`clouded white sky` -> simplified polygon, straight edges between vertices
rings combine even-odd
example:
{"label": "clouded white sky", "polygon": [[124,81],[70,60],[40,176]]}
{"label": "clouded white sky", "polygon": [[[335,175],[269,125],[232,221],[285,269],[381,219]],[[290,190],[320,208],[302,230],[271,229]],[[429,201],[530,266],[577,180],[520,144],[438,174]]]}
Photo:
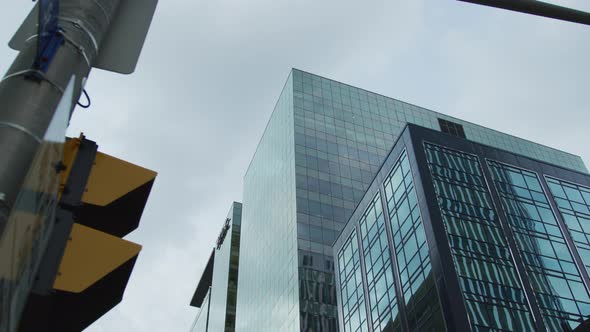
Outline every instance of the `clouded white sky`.
{"label": "clouded white sky", "polygon": [[[308,0],[230,0],[208,1],[164,0],[159,3],[136,73],[128,76],[97,70],[92,72],[86,88],[92,100],[92,108],[76,110],[68,131],[70,137],[84,132],[88,138],[97,142],[101,151],[159,172],[140,225],[128,238],[144,246],[135,267],[122,302],[90,327],[87,331],[188,331],[198,310],[188,305],[232,200],[241,201],[242,178],[289,72],[294,67],[580,155],[590,165],[589,129],[590,117],[590,27],[449,0],[368,0],[364,1]],[[32,2],[12,1],[0,10],[0,41],[6,44],[32,6]],[[0,73],[4,74],[17,53],[4,45],[0,50]],[[588,0],[554,0],[550,2],[590,11]]]}

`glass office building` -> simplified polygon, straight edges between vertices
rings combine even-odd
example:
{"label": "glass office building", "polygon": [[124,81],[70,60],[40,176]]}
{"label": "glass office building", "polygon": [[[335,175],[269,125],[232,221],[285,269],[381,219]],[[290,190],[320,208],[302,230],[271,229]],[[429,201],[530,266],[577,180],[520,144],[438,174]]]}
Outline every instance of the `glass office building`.
{"label": "glass office building", "polygon": [[[365,194],[403,128],[409,123],[444,132],[464,136],[471,141],[502,149],[578,172],[587,172],[579,157],[361,89],[294,69],[289,75],[244,178],[243,201],[244,205],[241,235],[239,286],[237,304],[236,331],[336,331],[339,324],[332,244]],[[429,297],[437,292],[436,279],[432,276],[433,260],[428,254],[427,234],[423,218],[412,219],[411,230],[399,230],[397,246],[405,253],[405,236],[412,236],[417,248],[407,248],[409,254],[416,251],[418,259],[406,261],[405,276],[420,270],[420,280],[408,278],[397,288],[391,269],[394,256],[390,257],[382,231],[387,224],[376,215],[365,220],[366,232],[354,234],[358,243],[366,241],[373,251],[384,253],[370,266],[360,265],[360,247],[351,245],[347,274],[351,289],[357,286],[355,295],[350,294],[348,323],[361,328],[384,329],[391,316],[393,329],[423,326],[422,313],[426,309],[434,319],[428,323],[438,327],[444,321],[440,306],[429,302],[413,300],[400,307],[400,294]],[[379,291],[387,288],[387,299],[376,303],[362,295],[371,291]],[[377,324],[370,311],[358,310],[364,306],[375,307],[377,311],[386,311]],[[409,189],[396,193],[414,205],[416,193]],[[372,273],[370,282],[356,278],[368,271]],[[382,218],[390,213],[381,211]],[[360,284],[367,288],[360,292]],[[403,176],[409,170],[400,170]]]}
{"label": "glass office building", "polygon": [[240,234],[242,211],[242,203],[234,202],[229,211],[208,262],[201,277],[190,304],[201,309],[192,325],[191,332],[235,332],[235,322],[239,258]]}
{"label": "glass office building", "polygon": [[[334,245],[340,330],[345,332],[368,331],[587,331],[590,327],[590,279],[588,274],[590,215],[590,175],[582,169],[576,170],[469,140],[462,133],[461,125],[449,121],[445,124],[455,129],[445,133],[410,124],[403,131]],[[355,273],[357,265],[361,272]]]}

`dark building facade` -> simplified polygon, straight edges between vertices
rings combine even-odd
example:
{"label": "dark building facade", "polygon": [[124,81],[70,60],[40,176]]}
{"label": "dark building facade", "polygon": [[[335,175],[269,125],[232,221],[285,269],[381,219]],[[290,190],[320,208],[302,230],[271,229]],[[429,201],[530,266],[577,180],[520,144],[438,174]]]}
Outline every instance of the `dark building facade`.
{"label": "dark building facade", "polygon": [[589,276],[590,250],[588,238],[590,227],[590,177],[585,171],[577,171],[499,148],[467,140],[460,125],[449,122],[455,129],[446,133],[408,124],[390,152],[346,226],[334,244],[339,318],[342,332],[378,331],[586,331],[590,314]]}
{"label": "dark building facade", "polygon": [[[293,69],[286,82],[244,178],[243,204],[243,218],[241,228],[240,266],[236,321],[236,331],[338,331],[338,315],[332,244],[358,205],[406,124],[411,123],[434,130],[464,137],[470,140],[582,172],[587,172],[581,158],[570,154],[388,97],[298,70]],[[420,265],[426,276],[431,266],[429,257],[425,256]],[[403,291],[414,292],[414,284],[410,282]],[[421,303],[416,303],[415,314],[419,314]],[[382,287],[380,283],[369,287]]]}
{"label": "dark building facade", "polygon": [[191,328],[191,332],[235,332],[235,322],[239,260],[240,236],[242,209],[242,203],[234,202],[231,207],[225,220],[213,250],[196,289],[190,304],[200,309]]}

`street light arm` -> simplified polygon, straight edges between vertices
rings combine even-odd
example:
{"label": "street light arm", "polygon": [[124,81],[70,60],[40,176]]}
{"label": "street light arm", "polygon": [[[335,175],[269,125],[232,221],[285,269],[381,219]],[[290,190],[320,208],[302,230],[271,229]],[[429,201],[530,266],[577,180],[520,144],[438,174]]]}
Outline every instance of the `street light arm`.
{"label": "street light arm", "polygon": [[465,2],[493,7],[510,10],[529,14],[551,18],[587,25],[590,25],[590,13],[565,7],[534,0],[457,0]]}

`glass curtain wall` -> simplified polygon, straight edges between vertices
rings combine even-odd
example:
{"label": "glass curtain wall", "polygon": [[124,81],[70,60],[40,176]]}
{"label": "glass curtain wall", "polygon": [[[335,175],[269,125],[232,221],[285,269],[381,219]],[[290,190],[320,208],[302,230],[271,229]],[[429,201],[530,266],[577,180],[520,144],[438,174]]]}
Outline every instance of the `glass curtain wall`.
{"label": "glass curtain wall", "polygon": [[428,330],[444,330],[444,326],[430,262],[429,250],[417,200],[410,165],[405,150],[391,172],[384,181],[384,188],[395,250],[398,268],[409,327],[411,331]]}
{"label": "glass curtain wall", "polygon": [[280,331],[293,332],[300,331],[299,308],[299,297],[295,184],[293,109],[292,79],[289,77],[254,155],[244,179],[243,207],[240,240],[240,266],[238,278],[239,290],[237,294],[236,331]]}
{"label": "glass curtain wall", "polygon": [[557,206],[584,264],[590,274],[590,188],[553,178],[547,177],[547,183],[553,196]]}
{"label": "glass curtain wall", "polygon": [[474,331],[535,331],[533,318],[509,248],[481,169],[477,156],[464,153],[430,144],[425,144],[426,155],[443,221],[447,231],[447,235],[463,295]]}
{"label": "glass curtain wall", "polygon": [[342,304],[344,323],[344,331],[349,332],[359,332],[368,331],[367,322],[364,293],[363,289],[362,274],[360,263],[360,257],[357,236],[354,230],[338,254],[340,270],[340,285]]}
{"label": "glass curtain wall", "polygon": [[580,325],[590,313],[590,298],[570,252],[536,173],[492,161],[488,161],[496,189],[499,191],[502,206],[507,215],[508,221],[515,235],[517,243],[524,261],[528,276],[532,283],[537,301],[540,307],[548,331],[571,331]]}
{"label": "glass curtain wall", "polygon": [[[338,263],[345,325],[344,332],[356,331],[359,325],[352,325],[351,314],[357,308],[350,304],[359,302],[358,297],[363,290],[363,284],[359,284],[357,279],[351,279],[351,272],[360,273],[360,269],[352,270],[358,244],[355,240],[359,241],[362,248],[361,254],[365,269],[365,277],[362,281],[367,289],[367,298],[361,299],[368,302],[369,317],[367,322],[373,331],[402,331],[402,320],[399,305],[401,300],[405,308],[406,317],[410,331],[444,331],[445,327],[441,311],[430,263],[429,251],[407,155],[404,151],[385,180],[384,187],[385,199],[378,192],[357,222],[358,226],[344,244],[338,253]],[[386,222],[390,221],[393,245],[388,239]],[[399,280],[403,294],[396,294],[396,278]],[[387,218],[383,211],[383,198],[387,203]],[[389,252],[394,252],[396,256],[391,258]],[[356,287],[352,293],[349,287]],[[361,238],[357,240],[357,230]]]}
{"label": "glass curtain wall", "polygon": [[386,230],[380,195],[376,195],[359,222],[360,227],[361,241],[363,249],[367,283],[368,287],[369,301],[373,330],[378,332],[386,330],[393,332],[401,331],[401,325],[397,301],[395,286]]}

